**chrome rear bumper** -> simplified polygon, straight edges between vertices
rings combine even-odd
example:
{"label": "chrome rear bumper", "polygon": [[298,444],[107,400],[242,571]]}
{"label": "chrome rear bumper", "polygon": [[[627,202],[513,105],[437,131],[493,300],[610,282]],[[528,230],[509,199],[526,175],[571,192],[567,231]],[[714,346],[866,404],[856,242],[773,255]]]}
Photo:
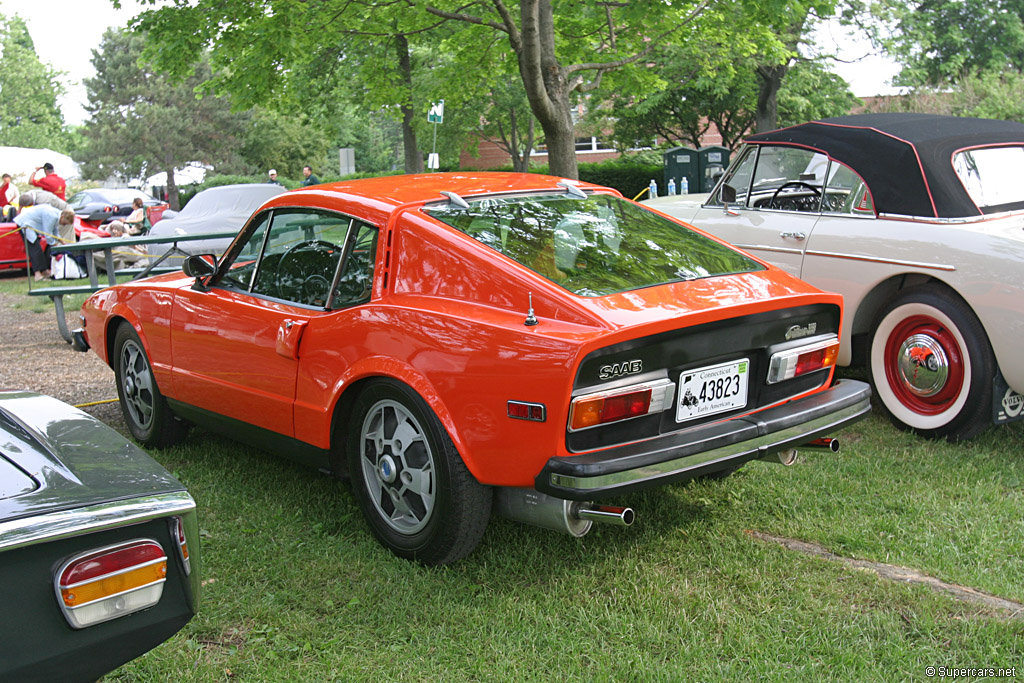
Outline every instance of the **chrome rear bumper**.
{"label": "chrome rear bumper", "polygon": [[576,456],[551,458],[535,480],[535,489],[553,496],[571,500],[590,500],[685,480],[731,467],[785,449],[794,448],[866,417],[870,411],[870,388],[868,384],[853,380],[842,380],[824,391],[765,410],[627,445]]}

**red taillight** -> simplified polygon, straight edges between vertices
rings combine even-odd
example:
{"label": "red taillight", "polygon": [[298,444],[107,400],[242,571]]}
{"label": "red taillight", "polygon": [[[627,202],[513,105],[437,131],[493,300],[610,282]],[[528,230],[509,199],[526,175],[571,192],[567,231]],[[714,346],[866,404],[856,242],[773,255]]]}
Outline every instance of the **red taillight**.
{"label": "red taillight", "polygon": [[650,405],[651,389],[644,390],[622,395],[612,396],[605,399],[601,414],[601,422],[610,422],[646,414]]}
{"label": "red taillight", "polygon": [[836,335],[829,335],[826,339],[806,345],[773,354],[770,360],[767,382],[771,384],[803,375],[815,371],[834,366],[837,359],[839,348],[839,341]]}
{"label": "red taillight", "polygon": [[79,629],[145,609],[159,602],[167,574],[167,555],[157,541],[141,539],[92,551],[75,557],[65,563],[58,573],[55,580],[58,601],[61,609],[72,628]]}
{"label": "red taillight", "polygon": [[181,559],[183,564],[186,576],[190,575],[191,571],[189,553],[184,527],[184,523],[182,517],[173,517],[170,522],[173,536],[177,542]]}
{"label": "red taillight", "polygon": [[602,392],[578,397],[572,401],[569,428],[571,432],[648,414],[663,411],[671,400],[674,386],[671,382],[666,380],[646,384],[625,387],[617,391]]}
{"label": "red taillight", "polygon": [[536,403],[530,403],[519,401],[507,401],[507,415],[512,418],[531,421],[544,422],[546,419],[546,410],[545,405]]}

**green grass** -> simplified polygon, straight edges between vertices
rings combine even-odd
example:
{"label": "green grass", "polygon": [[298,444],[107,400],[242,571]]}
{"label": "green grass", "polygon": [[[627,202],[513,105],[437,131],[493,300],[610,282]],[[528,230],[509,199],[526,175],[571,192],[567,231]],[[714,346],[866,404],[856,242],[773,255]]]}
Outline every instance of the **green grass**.
{"label": "green grass", "polygon": [[198,430],[181,446],[154,454],[194,493],[201,511],[205,588],[201,612],[178,636],[106,678],[115,681],[291,681],[647,681],[763,679],[922,680],[926,666],[1022,666],[1024,622],[989,613],[921,587],[904,585],[756,540],[747,529],[819,543],[837,554],[911,567],[945,580],[1024,602],[1024,423],[990,431],[968,445],[927,442],[897,431],[877,416],[842,432],[843,450],[837,455],[810,452],[793,468],[753,462],[726,480],[673,486],[623,498],[638,511],[638,523],[628,530],[602,526],[580,540],[494,518],[478,551],[454,566],[430,569],[394,558],[372,540],[347,484]]}
{"label": "green grass", "polygon": [[639,519],[633,528],[598,527],[582,540],[494,518],[477,552],[454,566],[430,569],[395,558],[374,542],[346,483],[196,429],[184,444],[153,455],[187,485],[200,508],[204,589],[201,611],[176,637],[106,677],[104,681],[702,681],[746,679],[883,681],[924,680],[926,666],[1024,667],[1024,619],[988,612],[926,588],[898,583],[754,539],[748,529],[816,543],[839,555],[906,566],[944,580],[1024,603],[1024,421],[988,431],[967,445],[926,441],[896,430],[878,415],[839,433],[843,446],[839,454],[808,451],[794,468],[752,462],[727,480],[670,486],[614,501],[635,507]]}
{"label": "green grass", "polygon": [[[88,278],[68,281],[32,281],[30,277],[25,276],[23,271],[0,271],[0,294],[20,295],[6,298],[5,303],[9,303],[14,309],[39,314],[45,313],[54,314],[54,305],[48,296],[27,296],[31,285],[32,290],[48,287],[67,285],[88,285]],[[79,310],[90,294],[78,294],[64,296],[64,307],[66,312],[74,312]],[[132,276],[124,275],[117,278],[119,283],[129,281]],[[106,274],[101,272],[99,278],[101,283],[106,284]]]}

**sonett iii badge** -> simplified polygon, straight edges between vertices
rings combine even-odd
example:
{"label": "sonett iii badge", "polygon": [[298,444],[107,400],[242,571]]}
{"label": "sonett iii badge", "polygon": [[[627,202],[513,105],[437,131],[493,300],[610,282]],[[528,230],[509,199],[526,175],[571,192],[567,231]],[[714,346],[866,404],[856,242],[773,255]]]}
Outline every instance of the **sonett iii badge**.
{"label": "sonett iii badge", "polygon": [[797,325],[792,326],[786,331],[785,338],[787,340],[797,339],[815,334],[816,330],[816,323],[813,322],[804,327]]}

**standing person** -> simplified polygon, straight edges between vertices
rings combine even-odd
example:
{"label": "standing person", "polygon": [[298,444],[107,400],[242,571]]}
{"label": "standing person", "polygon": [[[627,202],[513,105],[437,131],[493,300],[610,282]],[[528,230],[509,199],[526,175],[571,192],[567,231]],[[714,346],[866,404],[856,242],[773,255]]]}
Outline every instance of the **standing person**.
{"label": "standing person", "polygon": [[9,222],[17,212],[19,193],[17,186],[13,183],[11,175],[5,172],[2,177],[2,184],[0,184],[0,210],[3,222]]}
{"label": "standing person", "polygon": [[58,223],[61,212],[55,208],[46,204],[34,205],[31,197],[23,195],[19,198],[20,210],[14,220],[15,224],[21,229],[26,242],[30,266],[36,282],[51,276],[49,258],[42,244],[42,238],[47,238],[55,242],[58,229]]}
{"label": "standing person", "polygon": [[301,186],[307,186],[316,185],[320,183],[320,181],[313,173],[311,166],[305,165],[302,170],[305,179],[301,182]]}
{"label": "standing person", "polygon": [[[53,193],[62,200],[66,200],[66,183],[64,179],[55,173],[53,165],[48,162],[42,166],[35,169],[31,175],[29,181],[31,185]],[[35,176],[41,169],[44,173],[44,176],[37,180]]]}
{"label": "standing person", "polygon": [[277,173],[276,169],[271,169],[268,171],[269,181],[267,181],[271,184],[275,184],[280,186],[284,185],[279,181],[277,177]]}

